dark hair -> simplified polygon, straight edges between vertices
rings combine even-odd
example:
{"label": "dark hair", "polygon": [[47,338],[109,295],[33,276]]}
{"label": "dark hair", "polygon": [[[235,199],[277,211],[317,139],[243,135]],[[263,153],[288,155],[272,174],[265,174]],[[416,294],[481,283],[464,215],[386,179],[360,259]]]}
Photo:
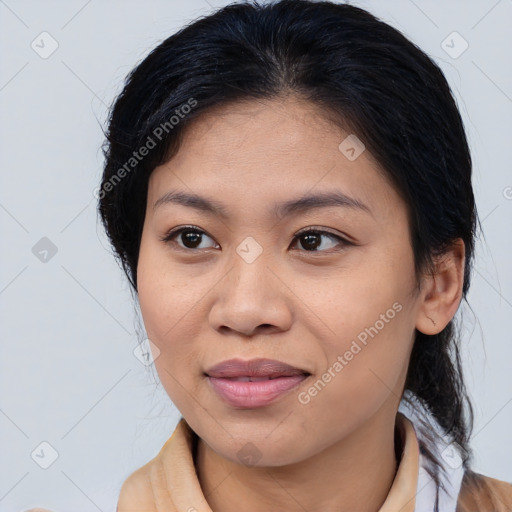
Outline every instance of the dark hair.
{"label": "dark hair", "polygon": [[[472,163],[461,117],[448,84],[440,68],[421,50],[398,31],[361,8],[326,1],[282,0],[272,3],[233,3],[193,22],[161,43],[128,75],[124,88],[114,103],[110,114],[104,152],[106,158],[99,197],[99,213],[116,255],[136,294],[137,290],[137,263],[147,198],[148,179],[153,169],[172,158],[179,147],[184,128],[209,109],[244,100],[262,100],[293,94],[315,105],[327,117],[362,140],[406,204],[417,278],[423,272],[434,272],[435,257],[441,254],[459,237],[466,244],[463,295],[465,301],[470,281],[477,216],[471,180]],[[459,447],[465,469],[469,470],[473,455],[468,445],[473,426],[473,409],[465,388],[458,346],[459,335],[452,320],[441,333],[430,336],[417,331],[405,386],[437,420],[443,429]],[[422,442],[420,448],[432,465],[428,470],[439,488],[439,453]],[[151,148],[144,157],[134,155],[141,147]],[[426,424],[421,427],[426,438],[433,440]],[[414,408],[418,405],[404,396]]]}

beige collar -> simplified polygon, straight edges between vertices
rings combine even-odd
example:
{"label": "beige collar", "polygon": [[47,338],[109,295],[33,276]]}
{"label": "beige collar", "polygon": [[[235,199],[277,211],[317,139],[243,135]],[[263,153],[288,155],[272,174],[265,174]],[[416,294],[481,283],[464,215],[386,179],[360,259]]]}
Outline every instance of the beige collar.
{"label": "beige collar", "polygon": [[[155,458],[131,475],[125,482],[121,490],[118,506],[118,512],[183,512],[212,512],[203,494],[195,469],[192,451],[194,433],[182,417],[174,431]],[[403,442],[403,451],[396,475],[389,493],[379,512],[414,512],[419,470],[419,444],[413,425],[407,417],[398,411],[397,423]]]}

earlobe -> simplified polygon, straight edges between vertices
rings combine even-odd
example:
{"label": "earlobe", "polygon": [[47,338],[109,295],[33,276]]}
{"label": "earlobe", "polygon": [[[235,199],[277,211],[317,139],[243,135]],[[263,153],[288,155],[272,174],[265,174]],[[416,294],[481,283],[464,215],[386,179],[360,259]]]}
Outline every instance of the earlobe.
{"label": "earlobe", "polygon": [[416,329],[424,334],[431,335],[437,334],[443,330],[456,313],[462,297],[462,291],[464,279],[465,249],[463,239],[457,239],[444,254],[436,259],[435,266],[435,274],[425,277],[423,287],[416,325]]}

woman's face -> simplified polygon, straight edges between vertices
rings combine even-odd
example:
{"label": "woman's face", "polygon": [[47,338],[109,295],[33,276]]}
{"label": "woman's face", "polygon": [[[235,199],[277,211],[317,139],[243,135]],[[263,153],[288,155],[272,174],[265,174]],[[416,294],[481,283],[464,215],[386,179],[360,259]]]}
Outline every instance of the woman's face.
{"label": "woman's face", "polygon": [[[139,301],[148,337],[161,351],[155,362],[163,386],[190,426],[217,454],[239,463],[247,450],[256,465],[283,465],[307,459],[369,424],[376,418],[392,422],[402,394],[419,310],[419,297],[415,292],[414,265],[405,204],[381,174],[368,151],[354,143],[354,139],[323,119],[312,105],[290,98],[281,101],[247,102],[221,108],[197,119],[187,130],[180,150],[169,162],[155,169],[151,176],[138,267]],[[266,358],[280,361],[306,372],[308,376],[280,377],[284,392],[273,394],[269,389],[277,383],[216,381],[233,390],[227,399],[218,392],[207,372],[213,365],[235,358],[243,360]],[[221,207],[224,214],[172,201],[160,200],[171,192],[198,196]],[[315,207],[315,199],[286,209],[281,205],[321,194],[336,194],[350,199]],[[162,241],[171,229],[193,225],[189,230]]]}

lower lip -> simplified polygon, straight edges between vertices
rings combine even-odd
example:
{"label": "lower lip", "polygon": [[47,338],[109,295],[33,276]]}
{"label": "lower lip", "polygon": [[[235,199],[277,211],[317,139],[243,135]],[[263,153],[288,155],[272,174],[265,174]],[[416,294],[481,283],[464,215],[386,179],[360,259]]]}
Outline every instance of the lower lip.
{"label": "lower lip", "polygon": [[251,408],[262,407],[272,402],[280,396],[296,387],[309,376],[307,375],[293,375],[295,376],[283,377],[262,381],[251,382],[245,381],[237,381],[225,378],[218,378],[207,376],[214,390],[228,403],[233,406],[241,408]]}

